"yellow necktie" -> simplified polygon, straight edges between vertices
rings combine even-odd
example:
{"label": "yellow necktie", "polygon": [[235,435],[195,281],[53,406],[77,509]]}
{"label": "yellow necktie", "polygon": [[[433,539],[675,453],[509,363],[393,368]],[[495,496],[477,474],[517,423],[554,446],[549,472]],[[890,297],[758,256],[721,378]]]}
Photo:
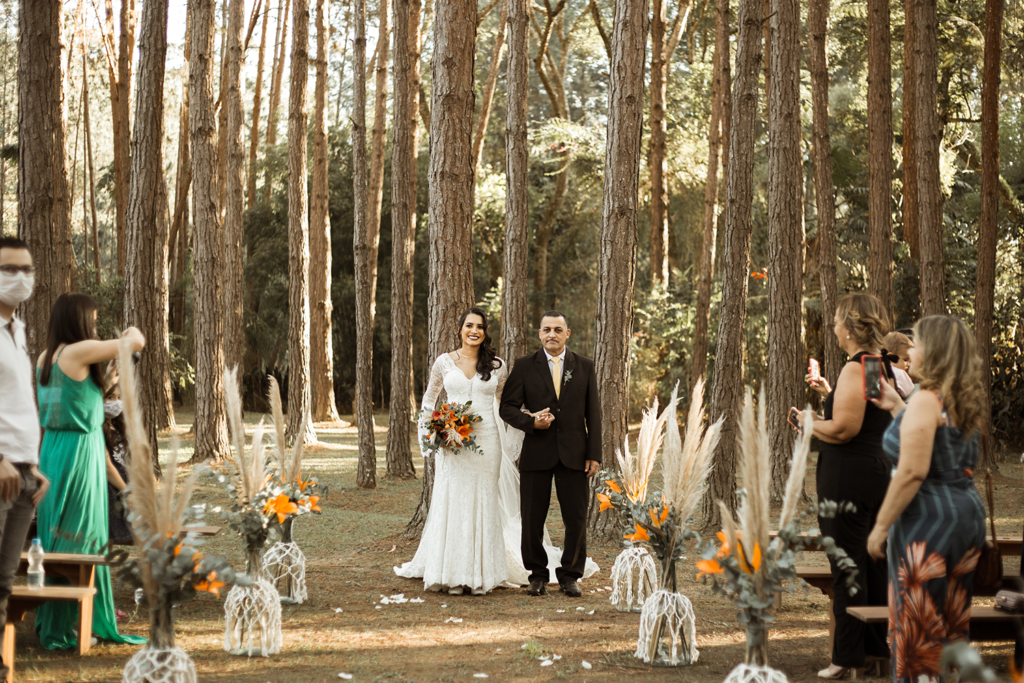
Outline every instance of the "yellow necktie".
{"label": "yellow necktie", "polygon": [[559,366],[560,362],[560,357],[552,357],[551,361],[553,365],[552,370],[552,379],[556,395],[556,398],[560,398],[560,394],[561,374]]}

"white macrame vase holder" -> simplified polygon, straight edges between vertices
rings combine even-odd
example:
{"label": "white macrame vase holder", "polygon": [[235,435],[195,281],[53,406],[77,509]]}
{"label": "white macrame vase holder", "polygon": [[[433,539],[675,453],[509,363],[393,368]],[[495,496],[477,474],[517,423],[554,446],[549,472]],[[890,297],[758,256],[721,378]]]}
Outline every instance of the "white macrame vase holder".
{"label": "white macrame vase holder", "polygon": [[770,667],[741,663],[734,668],[728,675],[723,683],[788,683],[788,680],[784,673]]}
{"label": "white macrame vase holder", "polygon": [[631,547],[623,550],[616,559],[611,570],[611,576],[613,589],[610,600],[615,609],[622,612],[641,612],[646,599],[659,589],[657,569],[653,556],[643,547]]}
{"label": "white macrame vase holder", "polygon": [[264,556],[264,570],[267,575],[280,595],[280,601],[285,604],[302,604],[308,597],[305,576],[306,559],[304,554],[295,542],[279,542],[270,548]]}
{"label": "white macrame vase holder", "polygon": [[197,683],[197,678],[194,663],[185,651],[178,647],[166,648],[151,648],[147,646],[141,649],[130,658],[126,664],[123,672],[122,683]]}
{"label": "white macrame vase holder", "polygon": [[254,579],[253,585],[247,587],[235,586],[230,590],[225,601],[225,626],[224,649],[233,654],[260,655],[266,657],[280,652],[282,644],[282,626],[280,597],[272,584],[263,577]]}
{"label": "white macrame vase holder", "polygon": [[[691,602],[685,595],[658,589],[645,600],[641,613],[638,639],[635,656],[646,663],[658,666],[689,666],[697,661],[699,654],[696,646],[695,629],[695,617]],[[665,624],[659,634],[659,623]]]}

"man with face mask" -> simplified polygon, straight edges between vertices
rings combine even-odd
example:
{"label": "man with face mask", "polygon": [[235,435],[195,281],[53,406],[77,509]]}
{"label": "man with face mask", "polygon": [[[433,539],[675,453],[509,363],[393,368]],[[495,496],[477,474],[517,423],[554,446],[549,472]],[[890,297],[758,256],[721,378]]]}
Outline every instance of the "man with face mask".
{"label": "man with face mask", "polygon": [[[16,237],[0,237],[0,647],[2,642],[8,599],[35,508],[49,487],[49,481],[38,470],[38,454],[40,443],[40,430],[32,379],[32,364],[27,350],[24,323],[14,316],[15,308],[30,297],[34,284],[34,272],[32,256],[25,242]],[[0,681],[8,675],[8,663],[0,663]]]}

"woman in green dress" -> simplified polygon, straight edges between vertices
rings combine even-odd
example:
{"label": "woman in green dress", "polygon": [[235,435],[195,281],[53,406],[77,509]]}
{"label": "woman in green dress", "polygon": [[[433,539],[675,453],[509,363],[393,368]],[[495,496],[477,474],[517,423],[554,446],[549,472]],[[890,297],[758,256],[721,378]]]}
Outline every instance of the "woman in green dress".
{"label": "woman in green dress", "polygon": [[[46,553],[100,553],[108,541],[107,456],[102,430],[104,418],[101,364],[116,357],[120,340],[101,341],[96,337],[96,303],[85,294],[64,294],[57,299],[50,315],[46,350],[40,356],[37,369],[39,415],[44,434],[40,452],[40,469],[52,482],[50,491],[40,504],[37,511],[39,537]],[[46,603],[37,609],[35,626],[43,646],[48,649],[70,649],[76,647],[78,637],[89,638],[90,634],[76,635],[72,628],[77,622],[77,605]],[[118,634],[109,567],[97,566],[95,576],[92,631],[97,640],[142,645],[147,639]],[[124,332],[134,351],[142,349],[146,341],[138,329],[131,327]]]}

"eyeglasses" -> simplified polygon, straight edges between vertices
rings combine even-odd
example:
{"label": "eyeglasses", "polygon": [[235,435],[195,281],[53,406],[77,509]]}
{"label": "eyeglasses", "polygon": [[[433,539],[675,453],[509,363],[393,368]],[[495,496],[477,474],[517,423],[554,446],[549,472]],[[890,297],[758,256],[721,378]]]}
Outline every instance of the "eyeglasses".
{"label": "eyeglasses", "polygon": [[30,275],[34,274],[36,269],[31,265],[20,266],[9,264],[0,265],[0,273],[13,276],[19,273],[23,273],[27,275]]}

